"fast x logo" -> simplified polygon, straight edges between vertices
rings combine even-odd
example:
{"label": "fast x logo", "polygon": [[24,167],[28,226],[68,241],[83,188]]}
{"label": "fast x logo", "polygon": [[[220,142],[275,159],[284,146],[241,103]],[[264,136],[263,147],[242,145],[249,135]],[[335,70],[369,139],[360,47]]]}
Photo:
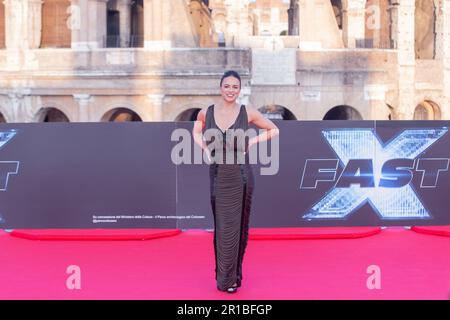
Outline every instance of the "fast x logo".
{"label": "fast x logo", "polygon": [[[0,191],[7,191],[8,182],[10,174],[18,174],[19,162],[17,161],[0,161]],[[17,133],[14,129],[9,131],[0,131],[0,149],[2,149],[6,143],[10,141]],[[0,224],[4,223],[4,220],[0,212]]]}
{"label": "fast x logo", "polygon": [[[0,191],[6,191],[8,183],[9,175],[12,174],[18,174],[19,162],[15,161],[0,161]],[[6,143],[8,143],[18,132],[14,130],[6,131],[0,132],[0,149],[2,149]]]}
{"label": "fast x logo", "polygon": [[[306,161],[300,188],[305,189],[316,189],[319,183],[330,182],[335,182],[334,187],[321,199],[315,204],[303,218],[308,219],[345,219],[353,212],[363,205],[368,202],[381,219],[426,219],[431,217],[414,190],[411,182],[415,173],[422,174],[420,188],[436,188],[440,172],[448,170],[450,159],[434,158],[417,158],[421,154],[443,136],[448,130],[447,128],[425,129],[412,129],[404,130],[389,142],[383,144],[372,129],[356,129],[335,129],[322,131],[323,136],[340,159],[310,159]],[[336,181],[339,165],[343,168],[340,175]]]}

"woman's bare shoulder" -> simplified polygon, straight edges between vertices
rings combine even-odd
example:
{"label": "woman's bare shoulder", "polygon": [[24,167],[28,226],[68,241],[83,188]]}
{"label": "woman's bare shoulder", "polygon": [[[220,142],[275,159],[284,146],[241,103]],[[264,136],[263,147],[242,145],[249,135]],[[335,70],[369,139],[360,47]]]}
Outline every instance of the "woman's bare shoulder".
{"label": "woman's bare shoulder", "polygon": [[197,121],[204,121],[206,117],[207,109],[208,111],[209,106],[207,107],[205,107],[200,110],[197,116]]}
{"label": "woman's bare shoulder", "polygon": [[245,107],[249,120],[250,121],[256,116],[254,115],[258,113],[258,110],[250,103],[247,104],[243,106]]}

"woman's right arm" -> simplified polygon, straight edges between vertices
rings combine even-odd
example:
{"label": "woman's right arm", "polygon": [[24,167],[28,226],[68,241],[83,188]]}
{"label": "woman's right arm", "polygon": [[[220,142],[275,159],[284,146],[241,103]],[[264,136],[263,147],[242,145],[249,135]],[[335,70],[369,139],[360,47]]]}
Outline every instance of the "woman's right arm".
{"label": "woman's right arm", "polygon": [[204,140],[203,139],[203,135],[202,131],[205,125],[206,113],[206,112],[203,108],[198,114],[197,119],[194,124],[193,130],[192,132],[195,143],[200,146],[202,150],[207,150],[207,146]]}

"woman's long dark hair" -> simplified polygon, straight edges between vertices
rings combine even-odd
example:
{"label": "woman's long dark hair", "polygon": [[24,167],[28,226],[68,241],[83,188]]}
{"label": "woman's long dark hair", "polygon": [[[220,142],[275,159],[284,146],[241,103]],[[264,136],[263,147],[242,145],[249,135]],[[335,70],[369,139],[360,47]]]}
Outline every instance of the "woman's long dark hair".
{"label": "woman's long dark hair", "polygon": [[223,80],[228,77],[233,77],[239,80],[240,85],[241,87],[241,79],[239,73],[235,71],[231,70],[227,71],[223,74],[223,75],[220,82],[220,86],[222,86]]}

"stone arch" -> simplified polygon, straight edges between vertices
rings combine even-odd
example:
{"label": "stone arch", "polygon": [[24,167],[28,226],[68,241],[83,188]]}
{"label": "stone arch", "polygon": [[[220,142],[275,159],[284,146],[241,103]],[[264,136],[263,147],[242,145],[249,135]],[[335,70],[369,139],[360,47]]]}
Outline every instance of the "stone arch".
{"label": "stone arch", "polygon": [[258,109],[263,115],[265,117],[269,119],[282,120],[298,120],[295,116],[289,109],[285,107],[280,105],[273,104],[271,105],[267,105],[263,106]]}
{"label": "stone arch", "polygon": [[362,116],[361,115],[358,110],[350,106],[346,105],[340,105],[332,108],[327,112],[323,118],[323,120],[363,120]]}
{"label": "stone arch", "polygon": [[432,101],[428,100],[423,101],[417,105],[414,111],[414,117],[413,115],[414,120],[440,120],[442,116],[441,114],[441,110],[439,106],[439,105]]}
{"label": "stone arch", "polygon": [[36,122],[70,122],[69,117],[62,111],[59,108],[55,107],[42,107],[44,108],[40,108],[35,117]]}
{"label": "stone arch", "polygon": [[214,28],[216,31],[220,31],[218,30],[225,32],[226,30],[226,26],[227,22],[226,21],[226,17],[224,13],[220,12],[215,14],[214,14],[212,18],[214,24]]}
{"label": "stone arch", "polygon": [[201,111],[201,108],[190,108],[183,111],[176,116],[175,121],[196,121],[198,113]]}
{"label": "stone arch", "polygon": [[253,31],[253,35],[258,36],[279,36],[282,31],[289,29],[289,17],[292,16],[292,12],[288,14],[289,9],[293,4],[282,0],[257,0],[255,1],[249,1],[248,7],[250,16],[248,20],[250,24],[250,31]]}
{"label": "stone arch", "polygon": [[226,23],[226,18],[225,14],[224,14],[220,12],[220,13],[215,14],[212,19],[213,20],[214,32],[216,33],[216,37],[217,41],[219,47],[225,47],[226,45],[226,36],[225,38],[226,31],[227,21]]}
{"label": "stone arch", "polygon": [[435,28],[436,20],[435,6],[434,1],[430,0],[415,0],[415,55],[416,59],[434,59],[435,55],[435,46],[436,32]]}
{"label": "stone arch", "polygon": [[142,118],[134,111],[128,108],[122,107],[117,107],[112,109],[111,109],[104,114],[101,118],[102,123],[103,122],[138,122],[142,121]]}

